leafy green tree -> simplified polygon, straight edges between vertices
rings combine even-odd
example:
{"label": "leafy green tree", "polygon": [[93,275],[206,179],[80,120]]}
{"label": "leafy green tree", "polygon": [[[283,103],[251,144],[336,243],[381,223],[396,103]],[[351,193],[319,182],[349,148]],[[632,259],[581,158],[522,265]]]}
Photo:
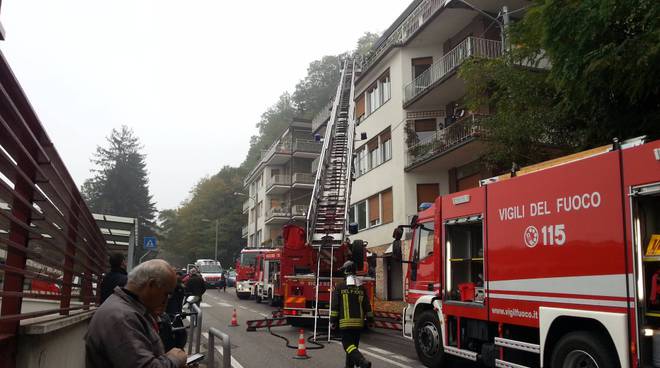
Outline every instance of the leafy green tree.
{"label": "leafy green tree", "polygon": [[380,34],[376,33],[369,32],[365,32],[358,40],[355,52],[357,54],[363,56],[367,55],[371,50],[376,41],[380,38]]}
{"label": "leafy green tree", "polygon": [[[236,197],[233,193],[243,189],[242,180],[246,172],[239,168],[225,166],[214,176],[202,179],[193,189],[189,200],[176,210],[162,210],[159,216],[160,230],[163,240],[163,247],[170,258],[178,264],[183,257],[188,263],[200,258],[213,258],[215,249],[215,219],[219,220],[218,235],[218,257],[224,266],[229,266],[240,251],[242,244],[241,228],[246,220],[242,212],[243,197]],[[201,221],[209,218],[212,222]]]}
{"label": "leafy green tree", "polygon": [[[660,132],[660,56],[660,3],[655,0],[587,0],[583,1],[553,0],[537,0],[520,22],[512,25],[508,37],[512,48],[503,59],[494,61],[474,60],[467,63],[461,68],[460,76],[467,81],[469,103],[474,108],[485,105],[495,107],[495,114],[484,122],[491,157],[503,162],[530,163],[556,154],[571,152],[608,143],[615,137],[624,139],[646,134],[656,138]],[[528,67],[540,60],[547,60],[551,66],[547,71]]]}
{"label": "leafy green tree", "polygon": [[296,107],[301,117],[311,118],[318,112],[334,97],[341,74],[340,63],[340,58],[345,55],[340,55],[336,56],[325,56],[318,60],[311,62],[307,70],[307,76],[298,83],[292,97],[292,101]]}

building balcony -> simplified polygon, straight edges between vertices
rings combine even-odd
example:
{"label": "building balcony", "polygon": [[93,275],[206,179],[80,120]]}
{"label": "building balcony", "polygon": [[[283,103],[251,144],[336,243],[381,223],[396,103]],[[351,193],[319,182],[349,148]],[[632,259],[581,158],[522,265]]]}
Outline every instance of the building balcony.
{"label": "building balcony", "polygon": [[478,158],[483,151],[483,143],[478,139],[480,132],[479,116],[475,115],[468,115],[447,127],[436,131],[431,135],[409,146],[407,150],[405,169],[406,172],[415,171],[440,170],[447,169],[471,162]]}
{"label": "building balcony", "polygon": [[269,165],[280,165],[286,163],[290,159],[291,155],[291,146],[289,142],[285,141],[276,141],[268,150],[262,151],[261,157],[262,163]]}
{"label": "building balcony", "polygon": [[392,48],[401,46],[407,42],[437,14],[444,6],[447,0],[423,0],[413,9],[410,12],[406,17],[387,37],[384,41],[379,44],[368,54],[364,57],[361,66],[363,73],[364,74],[387,54]]}
{"label": "building balcony", "polygon": [[248,234],[248,227],[247,225],[242,227],[242,238],[247,238]]}
{"label": "building balcony", "polygon": [[[403,107],[419,109],[441,106],[465,94],[463,82],[455,77],[456,71],[465,61],[472,57],[476,57],[492,59],[502,56],[502,45],[500,41],[471,37],[467,38],[433,64],[429,68],[408,84],[404,86],[404,96]],[[437,88],[440,86],[446,84],[446,88]]]}
{"label": "building balcony", "polygon": [[312,161],[311,166],[311,173],[314,175],[316,175],[316,173],[318,170],[318,168],[320,160],[320,156],[319,156]]}
{"label": "building balcony", "polygon": [[292,184],[293,188],[306,189],[313,189],[315,179],[315,175],[308,173],[293,173],[293,182]]}
{"label": "building balcony", "polygon": [[305,158],[315,158],[319,157],[322,148],[322,144],[313,140],[306,140],[298,139],[294,141],[292,153],[294,157]]}
{"label": "building balcony", "polygon": [[274,195],[281,194],[286,192],[290,189],[291,185],[291,178],[289,174],[283,175],[275,175],[267,178],[266,185],[266,194],[270,195]]}
{"label": "building balcony", "polygon": [[292,215],[295,220],[305,220],[307,215],[308,207],[307,205],[296,205],[292,206]]}
{"label": "building balcony", "polygon": [[244,214],[248,213],[250,206],[250,199],[244,201],[242,207],[242,213]]}
{"label": "building balcony", "polygon": [[287,207],[274,207],[266,211],[265,224],[272,224],[285,223],[289,221],[291,217],[291,213],[289,211]]}
{"label": "building balcony", "polygon": [[333,107],[334,99],[331,99],[317,114],[312,120],[312,132],[315,133],[325,124],[327,123],[330,118],[332,109]]}

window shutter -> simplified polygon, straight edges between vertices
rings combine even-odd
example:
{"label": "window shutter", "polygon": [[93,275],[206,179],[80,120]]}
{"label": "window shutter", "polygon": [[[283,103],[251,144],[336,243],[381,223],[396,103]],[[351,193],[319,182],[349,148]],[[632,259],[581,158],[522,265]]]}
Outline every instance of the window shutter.
{"label": "window shutter", "polygon": [[391,139],[391,132],[388,128],[388,130],[382,133],[381,133],[380,137],[380,141],[383,142],[387,141],[387,140]]}
{"label": "window shutter", "polygon": [[373,139],[367,143],[368,150],[371,151],[372,151],[378,148],[378,139]]}
{"label": "window shutter", "polygon": [[433,203],[439,194],[439,186],[436,182],[431,184],[417,184],[417,202],[418,208],[421,203],[428,202]]}
{"label": "window shutter", "polygon": [[368,199],[369,213],[369,221],[371,222],[380,219],[380,213],[379,196],[378,195],[374,196],[373,196]]}
{"label": "window shutter", "polygon": [[365,114],[365,94],[361,94],[358,98],[356,102],[356,114],[355,112],[356,118],[358,118]]}
{"label": "window shutter", "polygon": [[383,213],[382,222],[383,224],[393,222],[393,208],[392,193],[392,189],[389,189],[381,193],[382,199],[382,215]]}
{"label": "window shutter", "polygon": [[433,63],[433,58],[431,57],[422,57],[424,58],[420,58],[412,59],[411,61],[412,65],[432,65]]}
{"label": "window shutter", "polygon": [[415,120],[415,131],[418,132],[424,132],[435,131],[436,129],[436,120],[434,119],[422,119],[420,120]]}

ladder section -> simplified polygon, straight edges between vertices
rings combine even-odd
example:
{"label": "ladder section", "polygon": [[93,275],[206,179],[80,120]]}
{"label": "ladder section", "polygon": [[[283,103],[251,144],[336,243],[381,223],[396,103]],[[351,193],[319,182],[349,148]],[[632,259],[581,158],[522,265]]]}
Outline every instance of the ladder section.
{"label": "ladder section", "polygon": [[354,62],[350,59],[345,59],[341,78],[331,116],[326,132],[314,189],[310,203],[308,214],[308,238],[311,245],[316,246],[340,246],[346,236],[347,220],[347,211],[350,194],[350,188],[354,127],[352,116],[353,84],[354,80],[353,76]]}

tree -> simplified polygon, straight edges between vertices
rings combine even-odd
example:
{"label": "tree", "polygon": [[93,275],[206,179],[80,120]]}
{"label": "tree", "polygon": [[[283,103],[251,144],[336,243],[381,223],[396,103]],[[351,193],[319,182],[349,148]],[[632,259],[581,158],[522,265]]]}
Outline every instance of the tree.
{"label": "tree", "polygon": [[[587,0],[578,2],[563,0],[537,0],[534,7],[529,9],[521,21],[511,26],[508,37],[513,47],[502,60],[488,61],[474,60],[462,66],[460,74],[467,82],[469,103],[473,107],[488,105],[495,108],[496,113],[485,121],[491,157],[510,162],[525,158],[531,162],[548,155],[579,150],[609,143],[614,137],[624,139],[646,134],[656,138],[660,132],[660,56],[660,4],[655,0]],[[521,67],[534,65],[543,55],[552,67],[548,70]]]}
{"label": "tree", "polygon": [[110,214],[129,217],[138,217],[149,222],[153,221],[156,211],[155,206],[149,193],[145,156],[141,151],[143,147],[131,129],[123,125],[120,130],[113,129],[111,133],[107,138],[107,147],[98,146],[95,154],[91,161],[98,167],[92,170],[94,176],[84,182],[81,191],[90,208],[93,212]]}
{"label": "tree", "polygon": [[207,178],[201,179],[191,192],[191,199],[175,210],[164,210],[159,214],[160,232],[165,256],[174,263],[183,266],[183,261],[190,262],[200,258],[213,258],[215,245],[215,223],[202,222],[202,219],[219,220],[218,233],[218,258],[224,266],[230,265],[242,247],[241,227],[245,221],[245,217],[242,213],[242,205],[243,199],[232,194],[243,189],[242,179],[246,172],[242,169],[225,166],[214,176]]}
{"label": "tree", "polygon": [[307,76],[298,83],[292,97],[292,100],[301,117],[311,118],[317,113],[334,97],[341,74],[340,63],[340,59],[346,55],[329,56],[327,55],[318,60],[311,62],[307,70]]}
{"label": "tree", "polygon": [[380,34],[376,33],[369,32],[365,32],[358,40],[355,52],[357,54],[363,56],[367,55],[372,49],[373,46],[380,37]]}

